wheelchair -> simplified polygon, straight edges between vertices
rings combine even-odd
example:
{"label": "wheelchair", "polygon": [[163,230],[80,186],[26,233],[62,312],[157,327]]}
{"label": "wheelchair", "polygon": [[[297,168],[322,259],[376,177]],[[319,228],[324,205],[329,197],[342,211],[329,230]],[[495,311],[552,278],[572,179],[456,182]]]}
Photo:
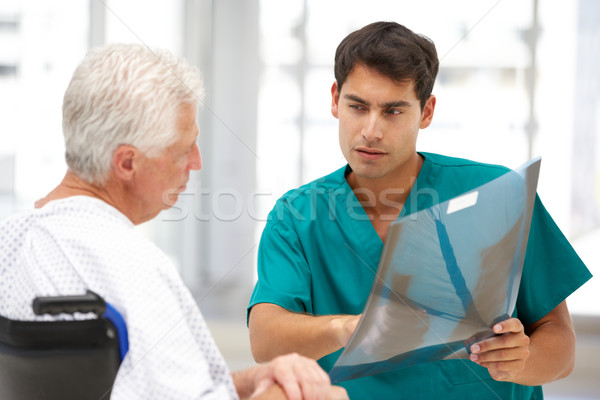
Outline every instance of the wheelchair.
{"label": "wheelchair", "polygon": [[80,320],[27,321],[11,320],[0,316],[0,398],[4,400],[32,400],[36,399],[63,400],[92,400],[109,399],[111,391],[119,366],[128,350],[127,328],[120,313],[94,292],[87,291],[85,295],[70,296],[38,297],[33,301],[33,310],[36,315],[56,315],[64,313],[71,314],[78,312],[95,314],[96,318]]}

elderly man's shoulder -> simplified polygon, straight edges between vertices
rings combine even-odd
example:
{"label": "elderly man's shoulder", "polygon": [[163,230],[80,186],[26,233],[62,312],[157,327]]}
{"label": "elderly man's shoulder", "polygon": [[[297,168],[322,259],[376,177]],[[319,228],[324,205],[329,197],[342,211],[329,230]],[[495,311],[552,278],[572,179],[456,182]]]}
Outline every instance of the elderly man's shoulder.
{"label": "elderly man's shoulder", "polygon": [[139,263],[168,264],[169,260],[159,248],[136,229],[131,221],[117,209],[101,200],[87,196],[75,196],[52,201],[41,208],[19,213],[0,221],[0,241],[6,246],[10,246],[16,249],[26,242],[48,243],[61,248],[67,253],[86,258],[105,259],[113,259],[119,264],[123,263],[134,264]]}

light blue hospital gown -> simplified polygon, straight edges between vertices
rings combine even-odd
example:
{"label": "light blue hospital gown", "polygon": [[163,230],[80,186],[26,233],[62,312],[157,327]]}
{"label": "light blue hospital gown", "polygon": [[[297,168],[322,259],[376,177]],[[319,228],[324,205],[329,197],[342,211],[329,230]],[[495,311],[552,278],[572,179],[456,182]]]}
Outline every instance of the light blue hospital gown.
{"label": "light blue hospital gown", "polygon": [[26,320],[38,319],[31,310],[32,299],[37,296],[82,294],[89,289],[99,294],[121,312],[128,326],[129,338],[129,350],[118,372],[111,399],[215,399],[238,398],[228,369],[191,294],[184,285],[174,266],[160,249],[137,232],[130,220],[116,209],[101,200],[85,196],[75,196],[50,202],[42,208],[13,216],[0,222],[0,315],[11,319]]}

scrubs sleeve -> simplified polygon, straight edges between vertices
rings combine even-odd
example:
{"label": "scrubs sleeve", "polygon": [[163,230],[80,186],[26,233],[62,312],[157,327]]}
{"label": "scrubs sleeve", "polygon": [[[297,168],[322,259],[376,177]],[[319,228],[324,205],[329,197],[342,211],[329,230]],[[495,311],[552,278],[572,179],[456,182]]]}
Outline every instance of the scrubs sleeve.
{"label": "scrubs sleeve", "polygon": [[249,316],[252,306],[259,303],[270,303],[278,305],[290,311],[304,313],[312,313],[311,288],[311,274],[302,244],[299,238],[294,225],[294,218],[286,207],[276,207],[271,214],[268,222],[262,234],[258,252],[258,279],[247,310]]}
{"label": "scrubs sleeve", "polygon": [[525,325],[536,322],[545,316],[582,285],[591,278],[591,274],[544,207],[537,195],[532,218],[521,283],[517,300],[517,306],[518,316]]}

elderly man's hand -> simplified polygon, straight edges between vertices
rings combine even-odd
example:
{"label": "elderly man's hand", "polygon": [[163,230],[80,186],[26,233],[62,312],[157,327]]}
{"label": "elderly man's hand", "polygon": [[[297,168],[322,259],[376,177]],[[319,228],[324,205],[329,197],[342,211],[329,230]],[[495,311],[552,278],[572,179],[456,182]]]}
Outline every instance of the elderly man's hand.
{"label": "elderly man's hand", "polygon": [[250,399],[257,399],[262,398],[266,391],[275,384],[279,385],[289,400],[338,400],[348,399],[347,393],[342,387],[332,386],[328,375],[314,360],[295,354],[290,354],[274,358],[271,362],[259,366],[255,375],[255,390]]}
{"label": "elderly man's hand", "polygon": [[530,353],[529,347],[530,339],[525,333],[524,327],[519,319],[511,318],[494,325],[493,330],[497,335],[472,345],[470,359],[483,367],[487,368],[492,378],[499,381],[514,381],[517,376],[523,371]]}

